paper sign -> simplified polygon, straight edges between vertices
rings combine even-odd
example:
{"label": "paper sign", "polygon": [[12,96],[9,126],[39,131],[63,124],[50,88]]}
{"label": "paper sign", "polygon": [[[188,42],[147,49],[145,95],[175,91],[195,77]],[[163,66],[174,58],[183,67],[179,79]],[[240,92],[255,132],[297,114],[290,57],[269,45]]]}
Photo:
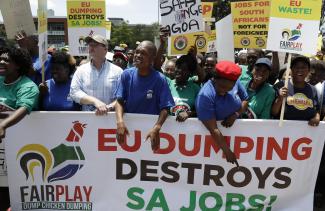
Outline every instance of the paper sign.
{"label": "paper sign", "polygon": [[24,30],[28,36],[36,33],[35,25],[33,19],[29,2],[28,0],[0,0],[0,8],[3,18],[7,36],[8,39],[15,39],[15,36],[19,31]]}
{"label": "paper sign", "polygon": [[187,34],[171,36],[169,40],[169,45],[168,43],[169,49],[169,55],[182,55],[187,54],[190,47],[195,45],[197,47],[197,51],[200,52],[207,52],[207,49],[210,43],[210,52],[213,52],[213,43],[211,42],[215,42],[216,38],[216,34],[214,30],[209,34],[205,32],[199,32]]}
{"label": "paper sign", "polygon": [[272,5],[270,22],[269,27],[269,34],[267,44],[267,49],[269,50],[293,53],[304,54],[316,54],[317,48],[317,42],[319,27],[319,23],[321,7],[322,0],[293,0],[289,1],[277,0],[272,0]]}
{"label": "paper sign", "polygon": [[171,35],[177,35],[196,32],[200,32],[204,30],[201,0],[188,0],[184,1],[166,0],[159,0],[162,25],[168,27],[171,31]]}
{"label": "paper sign", "polygon": [[266,43],[268,32],[268,27],[270,11],[270,4],[271,4],[269,0],[261,0],[257,1],[233,2],[231,4],[231,9],[233,20],[234,42],[234,48],[260,48],[262,49],[266,47]]}
{"label": "paper sign", "polygon": [[48,46],[47,27],[47,22],[48,24],[47,17],[47,0],[38,0],[38,31],[39,41],[38,45],[39,49],[39,56],[41,65],[42,65],[46,62],[48,53],[47,52]]}
{"label": "paper sign", "polygon": [[69,50],[72,55],[79,56],[84,56],[88,55],[88,48],[85,44],[84,39],[88,36],[94,34],[99,34],[106,38],[106,17],[105,0],[86,1],[76,0],[68,0],[67,3],[68,25],[69,43],[70,48]]}

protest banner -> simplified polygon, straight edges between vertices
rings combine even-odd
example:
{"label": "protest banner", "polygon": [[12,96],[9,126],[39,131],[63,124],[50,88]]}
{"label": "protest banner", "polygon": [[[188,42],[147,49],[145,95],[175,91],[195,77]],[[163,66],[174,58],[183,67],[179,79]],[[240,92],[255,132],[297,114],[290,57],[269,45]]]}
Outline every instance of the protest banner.
{"label": "protest banner", "polygon": [[15,39],[15,35],[21,30],[25,31],[27,35],[31,35],[36,33],[35,24],[34,25],[31,9],[29,2],[30,1],[22,0],[0,0],[0,8],[4,23],[6,31],[7,38],[10,39]]}
{"label": "protest banner", "polygon": [[198,52],[207,52],[210,46],[209,51],[212,52],[216,52],[215,47],[216,35],[215,30],[212,30],[210,34],[208,34],[205,32],[198,32],[180,35],[173,35],[169,38],[168,45],[168,55],[173,56],[182,55],[187,54],[191,46],[196,46]]}
{"label": "protest banner", "polygon": [[317,40],[319,29],[319,23],[322,0],[289,0],[291,1],[272,0],[270,18],[268,39],[267,44],[267,49],[275,51],[284,52],[303,54],[310,54],[315,55],[317,47]]}
{"label": "protest banner", "polygon": [[220,20],[215,23],[216,33],[218,38],[217,40],[217,44],[218,60],[220,61],[224,60],[233,61],[234,63],[234,54],[235,56],[234,47],[234,38],[232,24],[232,16],[231,14]]}
{"label": "protest banner", "polygon": [[232,2],[231,5],[232,21],[234,37],[234,48],[259,48],[261,49],[266,48],[266,43],[268,32],[268,27],[270,11],[270,0],[260,0],[256,1]]}
{"label": "protest banner", "polygon": [[5,141],[12,210],[34,210],[38,209],[55,210],[92,210],[96,211],[117,210],[269,210],[304,211],[313,209],[313,193],[324,142],[324,122],[317,127],[309,127],[306,121],[290,121],[282,128],[277,127],[278,120],[237,120],[233,126],[227,129],[217,124],[237,157],[240,167],[227,163],[222,153],[200,121],[196,119],[189,119],[184,123],[177,123],[174,117],[168,117],[160,133],[160,147],[154,154],[149,142],[145,142],[145,137],[157,120],[157,116],[129,114],[125,114],[125,122],[130,134],[124,145],[119,146],[116,140],[116,125],[114,113],[99,117],[90,112],[35,112],[25,118],[18,124],[8,129]]}
{"label": "protest banner", "polygon": [[171,31],[171,35],[178,35],[182,34],[198,32],[202,32],[204,29],[201,0],[182,1],[166,0],[160,0],[159,3],[160,7],[161,21],[162,26],[165,26]]}
{"label": "protest banner", "polygon": [[42,83],[46,82],[45,81],[45,69],[44,65],[47,59],[48,55],[47,48],[48,50],[48,42],[47,23],[48,25],[47,16],[47,0],[38,0],[38,12],[37,10],[38,16],[38,34],[39,42],[38,40],[39,54],[40,63],[42,66]]}
{"label": "protest banner", "polygon": [[106,38],[106,13],[105,0],[96,0],[92,1],[90,0],[86,1],[78,0],[67,0],[67,14],[69,41],[69,51],[72,55],[77,56],[88,56],[88,48],[85,42],[85,38],[94,34],[99,34]]}
{"label": "protest banner", "polygon": [[0,187],[8,187],[7,174],[7,167],[5,159],[4,142],[0,143]]}

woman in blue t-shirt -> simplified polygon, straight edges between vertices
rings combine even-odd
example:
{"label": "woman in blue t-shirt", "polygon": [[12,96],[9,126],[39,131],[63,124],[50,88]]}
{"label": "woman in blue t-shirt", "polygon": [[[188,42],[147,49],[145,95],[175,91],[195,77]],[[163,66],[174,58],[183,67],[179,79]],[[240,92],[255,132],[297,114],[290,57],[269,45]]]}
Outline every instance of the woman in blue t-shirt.
{"label": "woman in blue t-shirt", "polygon": [[234,163],[238,166],[235,154],[231,151],[217,125],[217,121],[222,121],[221,124],[225,127],[231,127],[235,121],[248,107],[248,101],[247,103],[248,96],[244,87],[240,83],[238,79],[241,74],[241,68],[233,62],[227,61],[220,61],[215,67],[215,72],[212,79],[209,80],[201,89],[197,97],[196,104],[196,108],[198,119],[203,123],[210,133],[217,145],[222,149],[226,156],[228,162]]}
{"label": "woman in blue t-shirt", "polygon": [[40,87],[40,106],[41,110],[52,111],[76,111],[80,110],[80,106],[71,99],[69,94],[70,90],[71,80],[71,76],[75,70],[75,60],[68,54],[64,52],[57,52],[53,54],[51,62],[51,72],[52,78],[48,80],[44,83],[40,84],[39,89]]}

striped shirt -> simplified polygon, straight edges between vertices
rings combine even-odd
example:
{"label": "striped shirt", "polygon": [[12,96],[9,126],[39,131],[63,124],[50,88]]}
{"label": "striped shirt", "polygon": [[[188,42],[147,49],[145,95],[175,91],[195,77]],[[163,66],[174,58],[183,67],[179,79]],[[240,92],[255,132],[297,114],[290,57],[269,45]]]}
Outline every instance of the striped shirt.
{"label": "striped shirt", "polygon": [[[107,104],[111,103],[115,100],[114,95],[117,88],[118,83],[120,76],[123,71],[121,68],[107,61],[105,61],[99,70],[90,62],[82,65],[77,69],[72,79],[70,91],[70,95],[72,99],[76,102],[80,104],[81,99],[87,95],[92,96]],[[82,105],[82,111],[94,111],[96,108],[92,105]]]}

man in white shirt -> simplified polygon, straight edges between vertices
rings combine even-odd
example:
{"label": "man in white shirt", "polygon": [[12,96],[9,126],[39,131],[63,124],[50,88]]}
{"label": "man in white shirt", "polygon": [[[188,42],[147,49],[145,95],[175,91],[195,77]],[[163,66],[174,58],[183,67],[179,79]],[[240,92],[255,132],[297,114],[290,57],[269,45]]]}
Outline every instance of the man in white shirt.
{"label": "man in white shirt", "polygon": [[105,57],[107,52],[108,47],[108,43],[106,39],[99,35],[94,35],[86,38],[85,40],[89,47],[90,62],[84,64],[79,67],[76,71],[73,77],[70,90],[70,95],[73,100],[78,103],[82,105],[82,111],[96,111],[96,115],[103,115],[107,113],[111,108],[114,108],[113,101],[114,103],[114,94],[117,87],[118,81],[123,70],[119,67],[107,61]]}

